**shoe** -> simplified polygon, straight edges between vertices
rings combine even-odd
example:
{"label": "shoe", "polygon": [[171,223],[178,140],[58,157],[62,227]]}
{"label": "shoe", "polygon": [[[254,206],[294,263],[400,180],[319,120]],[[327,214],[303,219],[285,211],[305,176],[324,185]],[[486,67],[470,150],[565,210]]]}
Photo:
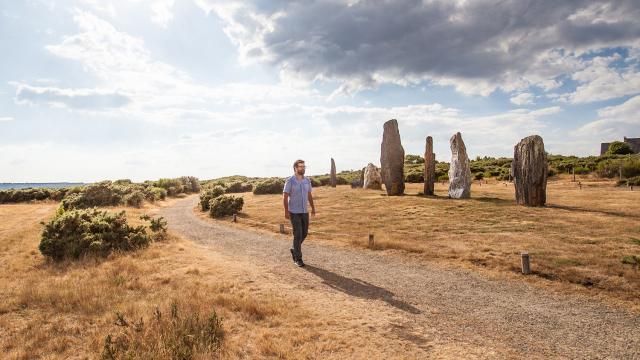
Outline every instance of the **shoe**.
{"label": "shoe", "polygon": [[294,249],[290,249],[290,250],[292,257],[293,261],[296,262],[296,258],[295,256]]}
{"label": "shoe", "polygon": [[297,265],[299,267],[303,267],[305,266],[304,262],[300,259],[301,260],[297,260],[295,263],[295,265]]}

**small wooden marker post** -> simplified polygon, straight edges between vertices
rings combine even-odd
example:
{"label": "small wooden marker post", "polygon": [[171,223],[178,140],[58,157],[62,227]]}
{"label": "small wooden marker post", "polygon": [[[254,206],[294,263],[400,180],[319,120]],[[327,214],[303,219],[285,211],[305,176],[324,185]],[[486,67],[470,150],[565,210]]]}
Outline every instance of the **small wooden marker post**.
{"label": "small wooden marker post", "polygon": [[236,223],[237,221],[237,214],[234,213],[233,216],[233,222]]}
{"label": "small wooden marker post", "polygon": [[571,181],[576,182],[575,169],[575,167],[572,167],[572,170],[573,180]]}
{"label": "small wooden marker post", "polygon": [[530,261],[529,254],[526,252],[522,252],[521,254],[522,272],[525,276],[526,275],[530,274]]}
{"label": "small wooden marker post", "polygon": [[368,241],[368,246],[369,248],[373,248],[374,244],[374,236],[373,234],[369,234]]}
{"label": "small wooden marker post", "polygon": [[279,226],[279,230],[281,234],[285,234],[285,228],[284,224],[280,224]]}

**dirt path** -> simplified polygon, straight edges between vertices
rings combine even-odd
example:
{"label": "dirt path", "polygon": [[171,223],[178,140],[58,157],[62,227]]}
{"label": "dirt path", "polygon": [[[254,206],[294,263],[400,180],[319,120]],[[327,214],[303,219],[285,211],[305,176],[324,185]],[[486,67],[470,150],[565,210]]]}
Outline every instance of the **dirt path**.
{"label": "dirt path", "polygon": [[288,248],[290,244],[275,236],[234,228],[199,218],[193,211],[198,197],[194,196],[179,201],[162,211],[172,231],[246,267],[248,276],[255,278],[256,288],[268,287],[291,293],[330,318],[336,319],[337,330],[350,330],[355,336],[370,337],[379,348],[369,352],[380,356],[433,357],[458,356],[481,358],[525,357],[542,358],[613,358],[640,359],[640,316],[623,309],[612,307],[578,295],[566,296],[550,293],[521,282],[491,280],[469,271],[447,269],[394,254],[387,254],[359,249],[340,248],[319,243],[305,242],[303,249],[307,266],[301,269],[293,266]]}

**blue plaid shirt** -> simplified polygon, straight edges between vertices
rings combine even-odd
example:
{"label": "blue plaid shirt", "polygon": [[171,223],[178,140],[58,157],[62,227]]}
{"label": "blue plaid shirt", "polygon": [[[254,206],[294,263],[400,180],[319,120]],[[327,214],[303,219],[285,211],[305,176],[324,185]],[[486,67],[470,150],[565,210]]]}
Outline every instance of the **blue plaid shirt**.
{"label": "blue plaid shirt", "polygon": [[295,175],[293,175],[287,179],[284,186],[283,193],[289,193],[288,205],[289,207],[289,212],[294,213],[307,213],[308,194],[312,191],[312,186],[310,180],[304,176],[302,180],[298,180]]}

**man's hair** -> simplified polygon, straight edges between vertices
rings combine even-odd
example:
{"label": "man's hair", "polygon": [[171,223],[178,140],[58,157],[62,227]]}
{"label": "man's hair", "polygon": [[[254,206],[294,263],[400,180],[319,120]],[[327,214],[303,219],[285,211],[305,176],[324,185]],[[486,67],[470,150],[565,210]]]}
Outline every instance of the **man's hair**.
{"label": "man's hair", "polygon": [[293,165],[294,171],[297,168],[298,164],[302,164],[300,163],[304,164],[306,162],[303,160],[299,159],[295,161]]}

